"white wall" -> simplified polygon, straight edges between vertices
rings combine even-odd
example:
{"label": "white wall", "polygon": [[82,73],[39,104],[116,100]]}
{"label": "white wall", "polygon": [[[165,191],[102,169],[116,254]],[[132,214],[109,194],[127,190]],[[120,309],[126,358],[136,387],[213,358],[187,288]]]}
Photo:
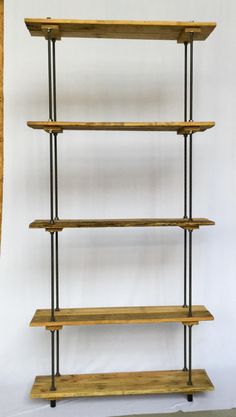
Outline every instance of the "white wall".
{"label": "white wall", "polygon": [[[1,349],[0,368],[1,416],[62,416],[103,417],[134,413],[224,408],[235,407],[236,344],[235,323],[235,267],[236,152],[234,123],[236,111],[235,67],[236,61],[236,4],[234,0],[115,0],[40,0],[24,0],[20,2],[5,1],[5,150],[3,224],[1,259]],[[26,120],[48,120],[46,42],[41,38],[31,38],[24,25],[23,17],[49,17],[61,18],[157,20],[189,20],[218,21],[218,27],[208,40],[195,46],[194,119],[199,120],[216,120],[216,128],[194,136],[194,215],[215,220],[217,225],[194,232],[194,303],[206,305],[215,316],[215,322],[202,323],[194,329],[193,366],[206,368],[215,386],[215,392],[196,396],[191,405],[183,395],[66,400],[59,403],[55,411],[50,410],[48,402],[28,399],[34,375],[50,373],[50,336],[44,329],[29,329],[29,322],[36,308],[50,307],[50,257],[49,236],[43,231],[28,230],[28,223],[37,218],[47,218],[49,214],[48,193],[48,138],[44,132],[27,129]],[[183,215],[182,138],[170,133],[70,132],[59,136],[60,218],[153,217],[177,217]],[[183,116],[183,47],[172,42],[71,39],[63,40],[57,44],[58,66],[58,120],[156,121],[181,120]],[[60,234],[61,307],[181,304],[183,285],[182,247],[183,233],[180,229],[142,229],[66,230]],[[182,367],[183,329],[180,325],[111,326],[63,328],[61,371],[67,373],[174,369]]]}

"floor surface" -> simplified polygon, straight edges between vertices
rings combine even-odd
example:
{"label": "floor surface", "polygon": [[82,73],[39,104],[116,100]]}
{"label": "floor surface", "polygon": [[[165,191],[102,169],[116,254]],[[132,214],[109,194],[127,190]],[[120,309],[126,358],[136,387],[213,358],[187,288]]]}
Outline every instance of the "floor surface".
{"label": "floor surface", "polygon": [[[233,410],[210,411],[206,411],[196,412],[186,413],[181,411],[176,413],[166,414],[143,414],[137,415],[139,414],[127,416],[125,417],[236,417],[236,409],[231,409]],[[121,416],[116,416],[119,417],[123,417]]]}

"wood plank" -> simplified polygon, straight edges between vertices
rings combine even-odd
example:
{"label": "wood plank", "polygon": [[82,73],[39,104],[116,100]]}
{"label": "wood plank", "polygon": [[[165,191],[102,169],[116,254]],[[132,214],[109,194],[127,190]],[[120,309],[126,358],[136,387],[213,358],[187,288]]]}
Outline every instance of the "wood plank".
{"label": "wood plank", "polygon": [[4,164],[4,85],[3,87],[4,79],[4,0],[0,0],[0,243],[1,241],[2,219],[2,215],[3,193],[3,184]]}
{"label": "wood plank", "polygon": [[57,399],[73,397],[107,396],[120,395],[164,394],[169,393],[195,393],[200,392],[213,391],[214,387],[205,370],[202,369],[192,370],[192,379],[193,385],[188,385],[188,372],[180,370],[174,371],[158,371],[109,373],[86,374],[76,375],[63,375],[56,377],[56,391],[50,391],[51,380],[50,376],[37,376],[33,385],[31,393],[31,398]]}
{"label": "wood plank", "polygon": [[186,229],[190,229],[199,228],[200,226],[204,226],[215,225],[214,221],[208,219],[202,218],[185,219],[181,218],[172,218],[164,219],[154,218],[148,219],[94,219],[54,220],[54,223],[51,223],[50,220],[36,220],[32,222],[29,226],[31,228],[43,228],[49,231],[60,231],[66,228],[94,228],[101,227],[99,228],[110,227],[165,227],[169,226],[180,227]]}
{"label": "wood plank", "polygon": [[[32,36],[45,36],[45,30],[47,26],[52,29],[52,35],[56,39],[63,37],[96,38],[131,39],[169,40],[179,40],[183,42],[189,41],[190,37],[190,33],[185,29],[192,29],[194,33],[194,40],[199,41],[207,38],[216,26],[216,22],[196,22],[188,21],[184,22],[172,21],[141,21],[109,20],[86,20],[64,19],[54,19],[48,18],[46,19],[26,18],[25,23],[29,31]],[[53,26],[55,26],[55,31],[53,31]]]}
{"label": "wood plank", "polygon": [[214,320],[214,318],[208,310],[202,305],[197,305],[192,307],[192,316],[188,317],[188,308],[181,306],[148,306],[126,307],[109,307],[87,308],[64,308],[59,311],[55,311],[55,322],[52,322],[50,317],[51,311],[50,309],[38,309],[35,314],[30,324],[33,327],[45,327],[50,326],[51,328],[61,326],[97,325],[104,324],[130,324],[153,323],[166,323],[170,322],[183,323]]}
{"label": "wood plank", "polygon": [[194,133],[198,131],[202,132],[210,128],[214,127],[215,123],[211,121],[203,122],[195,122],[197,121],[189,122],[79,122],[51,121],[28,121],[27,124],[30,127],[34,129],[41,129],[47,132],[52,132],[59,133],[64,131],[62,130],[73,130],[114,131],[167,131],[171,132],[172,131],[176,132],[180,134]]}

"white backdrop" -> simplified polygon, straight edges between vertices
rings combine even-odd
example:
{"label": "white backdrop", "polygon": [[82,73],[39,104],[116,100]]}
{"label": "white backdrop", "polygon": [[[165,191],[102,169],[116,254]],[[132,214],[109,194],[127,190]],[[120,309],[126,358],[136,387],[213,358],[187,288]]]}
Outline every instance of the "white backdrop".
{"label": "white backdrop", "polygon": [[[235,65],[236,61],[236,4],[234,0],[98,0],[23,0],[19,3],[5,0],[5,150],[3,224],[1,259],[1,300],[0,415],[5,417],[22,416],[60,416],[103,417],[145,412],[174,412],[178,410],[229,408],[236,406],[235,391],[236,364],[235,357],[236,335],[235,331],[236,217],[236,152],[234,123],[236,111]],[[194,136],[194,215],[215,220],[217,225],[194,232],[193,263],[194,303],[206,305],[215,317],[215,321],[201,324],[193,330],[193,367],[206,368],[215,386],[215,393],[195,396],[191,405],[183,395],[62,400],[53,411],[47,402],[28,399],[34,376],[50,372],[50,334],[43,329],[29,329],[29,322],[36,308],[50,307],[50,240],[47,232],[27,229],[32,219],[49,217],[48,138],[44,132],[27,129],[26,120],[48,120],[47,83],[47,47],[43,38],[31,38],[24,25],[23,17],[48,17],[63,18],[157,20],[189,20],[218,21],[218,26],[208,40],[195,45],[194,119],[199,120],[216,120],[216,128]],[[99,132],[70,132],[59,136],[60,218],[175,217],[183,216],[183,139],[171,133]],[[57,42],[58,72],[58,120],[156,121],[181,120],[183,115],[183,47],[175,42],[71,39]],[[182,304],[183,286],[183,232],[177,228],[141,229],[66,230],[60,234],[61,307]],[[61,373],[74,373],[174,369],[183,367],[183,328],[176,324],[159,325],[109,326],[64,328],[61,337]]]}

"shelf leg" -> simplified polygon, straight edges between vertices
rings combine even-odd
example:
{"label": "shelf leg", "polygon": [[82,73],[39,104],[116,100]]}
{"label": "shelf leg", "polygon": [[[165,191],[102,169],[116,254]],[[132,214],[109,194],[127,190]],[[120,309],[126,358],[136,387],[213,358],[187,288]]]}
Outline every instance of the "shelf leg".
{"label": "shelf leg", "polygon": [[51,330],[51,385],[50,390],[52,391],[56,391],[55,380],[55,343],[54,336],[55,330]]}
{"label": "shelf leg", "polygon": [[192,382],[192,325],[188,326],[189,328],[189,359],[188,376],[188,385],[193,385]]}
{"label": "shelf leg", "polygon": [[51,242],[51,321],[55,321],[54,308],[54,271],[54,232],[50,232]]}
{"label": "shelf leg", "polygon": [[60,335],[59,334],[59,330],[57,330],[56,333],[56,376],[60,376],[59,365],[59,339]]}
{"label": "shelf leg", "polygon": [[188,370],[187,367],[187,327],[188,326],[184,325],[184,364],[183,371],[187,371]]}
{"label": "shelf leg", "polygon": [[192,317],[192,235],[193,231],[191,230],[188,231],[189,235],[189,297],[188,316],[191,317]]}

